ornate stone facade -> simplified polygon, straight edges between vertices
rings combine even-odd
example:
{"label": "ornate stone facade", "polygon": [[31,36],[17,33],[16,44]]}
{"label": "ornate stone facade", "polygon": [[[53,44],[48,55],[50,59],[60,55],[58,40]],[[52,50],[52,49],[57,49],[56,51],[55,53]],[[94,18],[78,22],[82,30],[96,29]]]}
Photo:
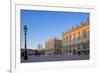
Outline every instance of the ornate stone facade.
{"label": "ornate stone facade", "polygon": [[68,31],[67,32],[63,32],[62,37],[62,53],[65,55],[78,55],[76,54],[80,55],[85,54],[85,55],[89,55],[89,42],[90,44],[89,39],[90,41],[89,36],[89,30],[90,26],[89,25],[89,21],[88,21],[84,23],[83,23],[80,25],[76,27],[74,27]]}

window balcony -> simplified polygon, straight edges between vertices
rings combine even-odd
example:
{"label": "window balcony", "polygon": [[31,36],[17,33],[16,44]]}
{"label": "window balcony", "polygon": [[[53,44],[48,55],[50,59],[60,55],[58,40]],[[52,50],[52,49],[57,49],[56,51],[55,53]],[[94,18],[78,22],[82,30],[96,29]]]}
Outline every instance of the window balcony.
{"label": "window balcony", "polygon": [[77,44],[84,43],[88,41],[89,41],[89,34],[87,33],[86,37],[81,37],[78,39],[76,39],[68,41],[62,41],[62,46],[74,45]]}

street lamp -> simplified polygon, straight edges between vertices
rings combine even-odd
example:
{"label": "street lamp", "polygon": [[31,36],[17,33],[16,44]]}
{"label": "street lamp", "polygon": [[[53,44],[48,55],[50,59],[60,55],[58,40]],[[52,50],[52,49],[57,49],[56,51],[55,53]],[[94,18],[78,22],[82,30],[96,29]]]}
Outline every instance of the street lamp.
{"label": "street lamp", "polygon": [[27,31],[28,30],[26,25],[24,25],[24,29],[25,39],[25,45],[24,56],[24,60],[28,60],[27,49],[26,39]]}

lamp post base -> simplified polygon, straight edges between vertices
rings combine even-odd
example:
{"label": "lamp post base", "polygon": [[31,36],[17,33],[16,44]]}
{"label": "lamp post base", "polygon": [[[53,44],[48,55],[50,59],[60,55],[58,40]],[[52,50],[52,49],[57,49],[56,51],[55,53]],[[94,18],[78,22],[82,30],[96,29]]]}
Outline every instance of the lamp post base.
{"label": "lamp post base", "polygon": [[28,60],[28,57],[26,49],[24,55],[24,60]]}

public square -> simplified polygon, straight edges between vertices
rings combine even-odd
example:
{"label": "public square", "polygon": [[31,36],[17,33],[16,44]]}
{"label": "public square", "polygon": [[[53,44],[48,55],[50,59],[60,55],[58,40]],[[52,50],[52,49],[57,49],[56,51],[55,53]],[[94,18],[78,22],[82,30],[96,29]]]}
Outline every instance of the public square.
{"label": "public square", "polygon": [[38,56],[32,55],[30,56],[28,56],[28,60],[23,60],[25,59],[21,58],[21,63],[29,63],[33,62],[31,63],[38,62],[47,62],[60,61],[65,61],[78,60],[89,60],[89,55],[62,55],[52,56],[50,55],[46,56],[42,55]]}
{"label": "public square", "polygon": [[71,12],[65,12],[47,11],[29,10],[21,10],[21,37],[20,35],[21,41],[21,63],[40,62],[63,61],[81,60],[89,60],[90,52],[90,28],[89,13]]}

